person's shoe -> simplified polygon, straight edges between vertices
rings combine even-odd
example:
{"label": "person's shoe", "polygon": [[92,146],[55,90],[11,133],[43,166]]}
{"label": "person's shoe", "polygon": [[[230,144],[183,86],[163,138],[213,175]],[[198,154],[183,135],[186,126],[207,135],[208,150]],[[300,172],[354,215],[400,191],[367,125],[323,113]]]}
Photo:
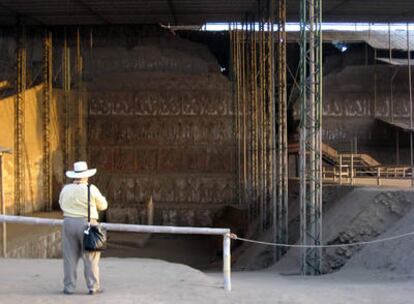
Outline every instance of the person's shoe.
{"label": "person's shoe", "polygon": [[66,295],[71,295],[75,293],[67,290],[63,290],[63,293]]}
{"label": "person's shoe", "polygon": [[87,294],[92,295],[99,294],[103,293],[103,290],[102,289],[98,289],[96,290],[89,290],[89,293]]}

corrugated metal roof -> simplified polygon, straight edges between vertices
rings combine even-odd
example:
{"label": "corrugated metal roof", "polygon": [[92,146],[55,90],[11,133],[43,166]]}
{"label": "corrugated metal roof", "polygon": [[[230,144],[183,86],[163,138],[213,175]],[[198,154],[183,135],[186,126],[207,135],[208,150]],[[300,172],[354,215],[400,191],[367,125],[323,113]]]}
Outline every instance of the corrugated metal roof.
{"label": "corrugated metal roof", "polygon": [[[257,0],[119,0],[115,1],[105,0],[0,0],[0,25],[15,25],[20,15],[29,24],[66,25],[75,25],[88,24],[92,25],[107,24],[155,24],[159,23],[170,24],[192,25],[208,22],[219,22],[240,21],[244,19],[247,14],[254,14],[257,10]],[[323,0],[323,20],[329,22],[401,22],[414,21],[414,0]],[[289,21],[298,21],[299,7],[299,0],[287,1],[287,12]]]}
{"label": "corrugated metal roof", "polygon": [[[335,41],[348,43],[352,43],[365,42],[372,47],[376,49],[384,49],[407,50],[407,31],[392,30],[389,35],[388,31],[379,31],[375,30],[371,31],[345,31],[325,30],[322,36],[324,41]],[[299,32],[290,32],[286,34],[289,41],[299,41]],[[410,49],[414,51],[414,31],[410,30]]]}

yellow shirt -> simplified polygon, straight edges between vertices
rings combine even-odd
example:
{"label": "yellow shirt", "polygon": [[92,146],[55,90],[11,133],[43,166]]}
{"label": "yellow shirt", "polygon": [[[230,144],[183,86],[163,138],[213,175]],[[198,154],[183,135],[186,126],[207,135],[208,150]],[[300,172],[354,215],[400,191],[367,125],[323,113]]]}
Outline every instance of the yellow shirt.
{"label": "yellow shirt", "polygon": [[[88,212],[87,189],[87,184],[83,183],[72,183],[64,186],[60,194],[59,204],[63,212],[65,217],[87,217]],[[91,219],[99,220],[98,211],[106,210],[108,206],[107,200],[105,198],[100,192],[96,186],[90,184],[90,215]]]}

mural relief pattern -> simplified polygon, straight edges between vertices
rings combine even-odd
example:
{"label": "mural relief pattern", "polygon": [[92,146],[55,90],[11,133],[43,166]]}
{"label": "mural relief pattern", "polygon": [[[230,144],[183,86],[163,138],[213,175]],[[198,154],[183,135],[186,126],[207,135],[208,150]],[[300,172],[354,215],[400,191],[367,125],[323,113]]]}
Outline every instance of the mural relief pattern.
{"label": "mural relief pattern", "polygon": [[[159,223],[172,224],[211,223],[212,207],[232,203],[234,195],[234,142],[232,134],[232,122],[231,99],[229,93],[223,90],[189,90],[185,91],[169,90],[148,91],[94,92],[89,95],[88,148],[89,161],[101,171],[95,182],[106,189],[106,194],[112,203],[109,213],[112,221],[145,223],[145,210],[142,206],[152,195]],[[202,209],[193,210],[192,206]],[[161,204],[162,210],[156,209]],[[216,78],[218,82],[224,80]]]}
{"label": "mural relief pattern", "polygon": [[393,107],[391,107],[391,97],[382,95],[378,97],[376,104],[372,95],[365,95],[361,93],[349,93],[347,94],[339,94],[325,97],[323,111],[324,116],[329,117],[375,117],[390,118],[391,116],[395,118],[409,118],[409,100],[405,94],[394,93],[393,100]]}

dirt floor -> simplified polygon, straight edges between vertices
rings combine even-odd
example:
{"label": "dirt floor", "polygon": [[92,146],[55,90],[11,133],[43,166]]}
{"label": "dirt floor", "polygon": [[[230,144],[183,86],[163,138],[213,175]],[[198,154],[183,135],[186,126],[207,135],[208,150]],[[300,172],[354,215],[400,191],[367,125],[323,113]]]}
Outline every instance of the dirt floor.
{"label": "dirt floor", "polygon": [[[146,237],[145,235],[113,234],[107,254],[123,258],[102,258],[102,283],[105,293],[94,297],[87,296],[81,268],[79,274],[78,294],[71,296],[62,295],[62,261],[58,259],[0,259],[0,303],[77,303],[177,303],[225,303],[336,304],[369,304],[414,304],[414,236],[382,243],[349,249],[340,247],[334,250],[326,250],[324,260],[327,271],[332,273],[318,277],[304,277],[299,275],[299,250],[292,250],[278,263],[264,270],[233,272],[233,291],[229,293],[224,291],[219,267],[203,272],[189,266],[201,268],[214,258],[209,251],[209,243],[199,238],[174,239],[169,236]],[[390,237],[414,231],[414,192],[394,189],[356,188],[349,191],[340,199],[333,199],[332,204],[327,203],[324,216],[324,243],[336,244],[350,242],[366,241]],[[250,259],[246,262],[264,265],[260,256]],[[260,253],[257,247],[262,245],[254,245],[254,252]],[[237,249],[232,256],[237,258]],[[248,249],[246,255],[253,256]],[[219,261],[213,265],[220,267]],[[147,259],[148,256],[159,259]],[[176,261],[171,263],[163,260]]]}
{"label": "dirt floor", "polygon": [[101,267],[103,294],[92,296],[87,295],[80,269],[77,294],[68,296],[61,293],[62,287],[62,260],[32,260],[0,259],[0,303],[36,304],[61,303],[146,303],[256,303],[313,304],[358,303],[393,304],[412,303],[414,295],[414,279],[409,276],[399,276],[390,273],[366,272],[356,274],[351,272],[332,274],[321,277],[281,276],[274,272],[265,271],[251,272],[237,272],[233,274],[233,290],[230,294],[222,289],[221,273],[204,273],[184,265],[149,259],[125,259],[107,258],[102,260]]}

